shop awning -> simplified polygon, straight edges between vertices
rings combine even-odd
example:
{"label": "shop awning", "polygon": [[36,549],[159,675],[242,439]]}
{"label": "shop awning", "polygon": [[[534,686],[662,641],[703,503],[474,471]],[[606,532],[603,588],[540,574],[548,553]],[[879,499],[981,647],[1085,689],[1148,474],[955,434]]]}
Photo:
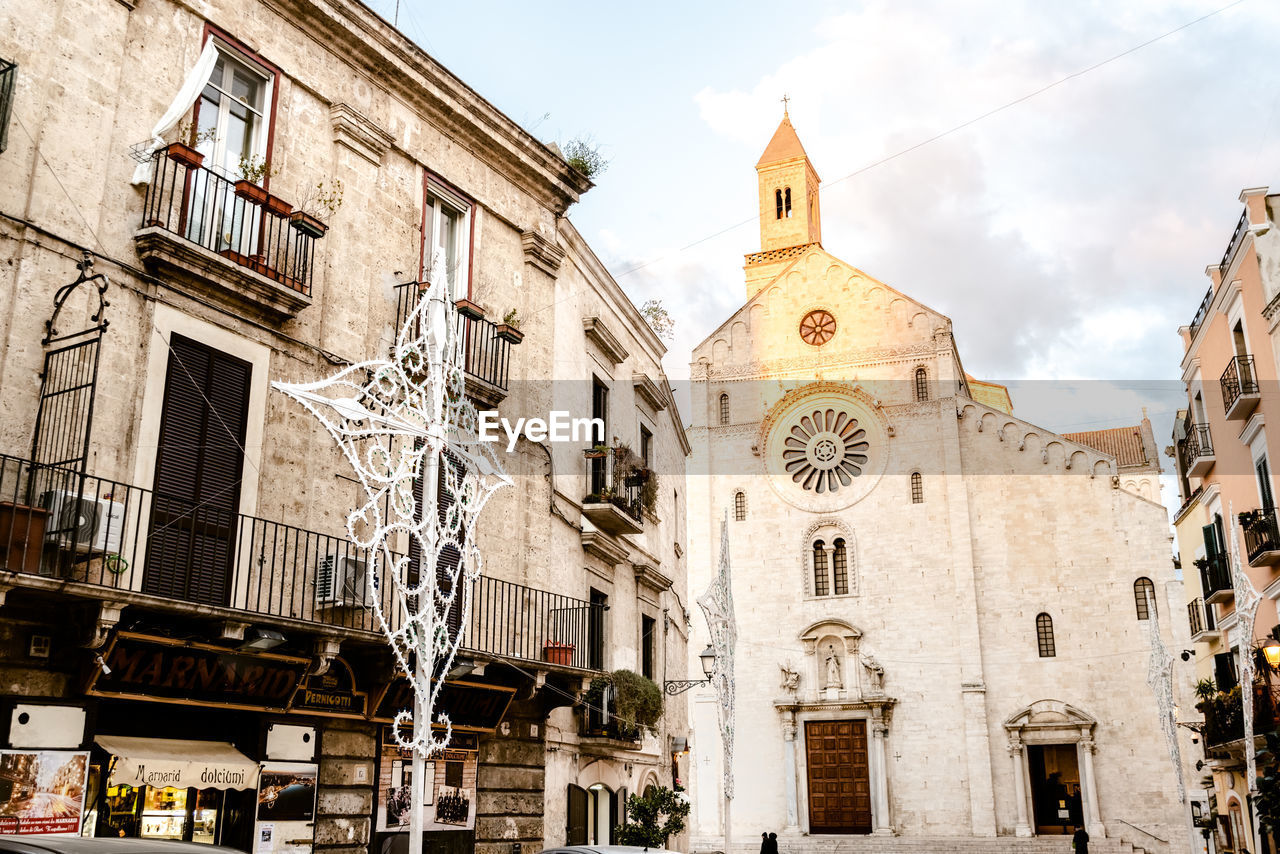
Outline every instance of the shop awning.
{"label": "shop awning", "polygon": [[99,735],[94,739],[102,748],[116,757],[109,784],[118,785],[186,788],[257,789],[260,765],[245,756],[229,743],[193,740],[179,740]]}

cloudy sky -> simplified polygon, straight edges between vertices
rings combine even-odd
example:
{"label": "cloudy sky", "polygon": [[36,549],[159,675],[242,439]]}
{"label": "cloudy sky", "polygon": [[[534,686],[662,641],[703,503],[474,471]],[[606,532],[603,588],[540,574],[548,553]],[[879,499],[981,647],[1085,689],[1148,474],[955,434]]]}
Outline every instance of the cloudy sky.
{"label": "cloudy sky", "polygon": [[[544,141],[592,135],[612,164],[570,215],[636,302],[660,296],[679,322],[666,362],[672,378],[687,376],[689,350],[743,302],[742,256],[758,249],[754,165],[782,115],[781,95],[789,94],[791,119],[823,179],[823,246],[870,274],[951,316],[967,371],[981,377],[1014,383],[1014,406],[1022,416],[1065,432],[1133,422],[1148,404],[1159,441],[1168,441],[1182,348],[1176,330],[1191,319],[1208,284],[1202,269],[1220,259],[1239,214],[1241,188],[1280,184],[1280,66],[1272,57],[1280,38],[1280,4],[1265,0],[1199,0],[1048,3],[1016,0],[772,3],[535,4],[506,2],[443,4],[399,0],[399,28],[501,109]],[[887,162],[876,163],[1073,74],[1070,80]],[[397,0],[366,0],[390,20]]]}

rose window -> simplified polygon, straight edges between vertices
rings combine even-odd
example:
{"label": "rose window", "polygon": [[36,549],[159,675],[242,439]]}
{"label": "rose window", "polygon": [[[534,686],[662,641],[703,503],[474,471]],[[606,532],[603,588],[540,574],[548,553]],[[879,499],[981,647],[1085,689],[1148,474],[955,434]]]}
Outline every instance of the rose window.
{"label": "rose window", "polygon": [[791,479],[804,489],[820,493],[832,493],[851,484],[853,478],[860,475],[868,459],[869,446],[866,431],[860,427],[857,420],[844,412],[827,408],[816,410],[801,417],[791,429],[785,440],[783,454],[784,466]]}
{"label": "rose window", "polygon": [[809,312],[800,322],[800,335],[805,342],[813,346],[821,346],[832,338],[836,330],[836,323],[834,317],[825,310],[820,309]]}

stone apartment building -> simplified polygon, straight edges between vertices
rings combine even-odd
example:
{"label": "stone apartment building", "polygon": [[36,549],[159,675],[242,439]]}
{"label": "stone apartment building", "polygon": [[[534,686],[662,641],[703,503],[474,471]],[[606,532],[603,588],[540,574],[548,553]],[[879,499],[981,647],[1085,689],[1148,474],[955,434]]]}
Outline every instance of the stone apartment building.
{"label": "stone apartment building", "polygon": [[[1217,851],[1256,850],[1258,832],[1249,807],[1241,702],[1251,693],[1257,734],[1278,726],[1275,688],[1280,688],[1274,668],[1257,650],[1279,629],[1276,602],[1280,594],[1280,542],[1271,459],[1280,447],[1280,401],[1277,397],[1276,329],[1280,322],[1280,246],[1275,223],[1277,196],[1264,187],[1244,190],[1240,195],[1243,210],[1220,261],[1205,268],[1211,283],[1190,324],[1180,329],[1185,351],[1181,366],[1188,401],[1174,425],[1170,455],[1174,458],[1181,504],[1173,519],[1185,581],[1189,627],[1198,684],[1206,685],[1208,707],[1198,728],[1201,744],[1196,756],[1202,773],[1196,775],[1197,812],[1206,835],[1213,834]],[[1238,563],[1260,597],[1252,627],[1237,614],[1232,565]],[[1250,692],[1230,693],[1240,687],[1241,656],[1256,655],[1257,681]],[[1202,717],[1190,711],[1198,698],[1186,702],[1191,722]]]}
{"label": "stone apartment building", "polygon": [[[1081,434],[1060,434],[1020,419],[1006,389],[965,374],[958,333],[945,315],[823,250],[818,173],[786,116],[757,163],[761,245],[745,257],[746,301],[692,351],[690,587],[698,595],[710,581],[727,511],[737,636],[735,753],[725,756],[716,729],[716,698],[704,690],[692,694],[694,845],[723,845],[722,771],[731,761],[736,783],[730,810],[735,853],[747,852],[760,832],[777,831],[783,851],[1066,851],[1062,835],[1086,826],[1092,851],[1187,851],[1188,826],[1148,673],[1154,605],[1166,647],[1180,649],[1182,594],[1170,559],[1167,520],[1158,493],[1159,459],[1150,423]],[[688,646],[692,655],[707,642],[700,625]]]}
{"label": "stone apartment building", "polygon": [[[483,511],[476,540],[485,562],[457,666],[443,678],[455,740],[430,766],[429,850],[505,853],[576,839],[607,840],[626,793],[672,783],[673,751],[689,737],[684,706],[672,703],[654,733],[629,731],[581,702],[594,679],[627,668],[658,682],[684,677],[687,633],[683,468],[688,445],[660,362],[665,348],[564,215],[591,182],[371,11],[355,1],[75,0],[71,3],[11,2],[0,9],[0,131],[0,390],[0,756],[14,768],[84,767],[84,833],[193,839],[256,851],[389,851],[404,845],[406,766],[386,727],[408,700],[374,618],[367,556],[346,539],[347,514],[362,498],[346,462],[314,419],[269,383],[319,381],[349,364],[384,357],[440,251],[466,346],[466,395],[510,420],[562,411],[606,420],[605,444],[632,448],[627,476],[616,452],[586,457],[599,438],[567,444],[523,440],[504,460],[513,481]],[[37,810],[20,781],[4,790],[3,816]]]}

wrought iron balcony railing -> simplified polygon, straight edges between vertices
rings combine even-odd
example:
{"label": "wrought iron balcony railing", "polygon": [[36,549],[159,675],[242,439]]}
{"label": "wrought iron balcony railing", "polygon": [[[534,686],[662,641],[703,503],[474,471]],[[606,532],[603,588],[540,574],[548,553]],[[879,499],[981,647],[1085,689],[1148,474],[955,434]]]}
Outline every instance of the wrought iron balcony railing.
{"label": "wrought iron balcony railing", "polygon": [[[1205,716],[1204,734],[1206,747],[1215,747],[1242,739],[1244,735],[1242,692],[1243,686],[1237,686],[1229,691],[1221,692],[1198,704]],[[1263,682],[1253,684],[1252,696],[1254,729],[1255,737],[1276,729],[1280,719],[1277,714],[1277,689]]]}
{"label": "wrought iron balcony railing", "polygon": [[1247,205],[1237,223],[1227,248],[1219,264],[1220,274],[1224,279],[1237,249],[1242,241],[1248,229],[1248,210]]}
{"label": "wrought iron balcony railing", "polygon": [[1190,325],[1190,338],[1193,343],[1200,328],[1206,319],[1214,296],[1214,291],[1211,286],[1207,291]]}
{"label": "wrought iron balcony railing", "polygon": [[[493,403],[492,397],[496,394],[498,402],[504,397],[508,389],[511,348],[515,340],[510,333],[504,334],[503,327],[481,317],[460,313],[458,333],[463,339],[466,375],[481,383],[479,396],[486,402]],[[400,329],[420,296],[423,286],[415,281],[397,286],[396,331]]]}
{"label": "wrought iron balcony railing", "polygon": [[1205,603],[1202,598],[1197,597],[1187,605],[1191,636],[1194,641],[1199,635],[1215,630],[1213,607]]}
{"label": "wrought iron balcony railing", "polygon": [[1224,601],[1234,595],[1233,587],[1226,553],[1217,553],[1196,562],[1200,570],[1202,589],[1206,603],[1212,603],[1219,601]]}
{"label": "wrought iron balcony railing", "polygon": [[[309,296],[313,279],[316,232],[290,220],[291,206],[258,202],[237,192],[237,182],[201,165],[171,157],[162,148],[152,156],[152,178],[147,187],[142,222],[142,229],[159,228],[264,276],[290,290]],[[250,184],[255,193],[265,196],[265,192]]]}
{"label": "wrought iron balcony railing", "polygon": [[1251,412],[1257,401],[1260,391],[1252,355],[1232,357],[1220,380],[1224,409],[1229,419],[1243,417],[1249,413],[1242,411],[1246,408]]}
{"label": "wrought iron balcony railing", "polygon": [[[374,585],[369,568],[370,555],[341,535],[331,535],[237,512],[214,499],[192,502],[112,480],[0,455],[0,572],[12,573],[12,584],[124,601],[158,611],[178,611],[200,605],[206,613],[224,611],[227,617],[277,618],[282,623],[313,624],[372,634],[381,630],[373,611],[375,598],[395,626],[401,618],[390,584]],[[472,611],[463,636],[463,649],[504,657],[590,670],[603,656],[605,607],[495,578],[481,577],[474,582]],[[405,570],[417,571],[411,559]]]}
{"label": "wrought iron balcony railing", "polygon": [[1274,564],[1280,561],[1280,516],[1276,508],[1263,508],[1258,510],[1244,512],[1239,514],[1239,519],[1243,533],[1250,566],[1258,566]]}
{"label": "wrought iron balcony railing", "polygon": [[596,526],[609,533],[637,533],[642,530],[644,505],[643,498],[645,483],[652,474],[646,470],[637,468],[625,457],[628,452],[623,448],[596,448],[587,452],[589,490],[583,501],[583,511]]}
{"label": "wrought iron balcony railing", "polygon": [[1211,434],[1207,424],[1190,424],[1187,428],[1187,436],[1179,442],[1179,448],[1183,472],[1190,476],[1203,476],[1212,466],[1215,458]]}

